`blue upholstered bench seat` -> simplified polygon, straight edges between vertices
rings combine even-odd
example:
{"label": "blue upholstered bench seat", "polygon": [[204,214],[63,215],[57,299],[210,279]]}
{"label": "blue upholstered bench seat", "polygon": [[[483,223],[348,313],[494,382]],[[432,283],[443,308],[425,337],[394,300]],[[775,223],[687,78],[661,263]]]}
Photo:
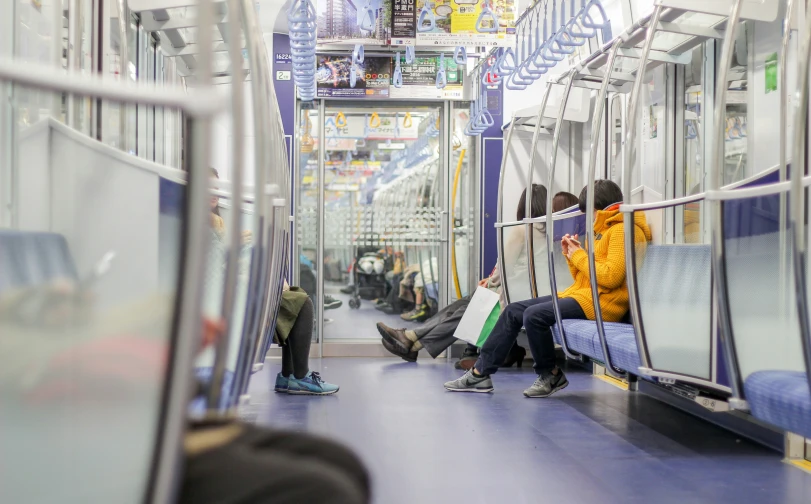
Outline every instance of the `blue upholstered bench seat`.
{"label": "blue upholstered bench seat", "polygon": [[[607,344],[614,366],[633,374],[638,374],[638,369],[641,365],[638,354],[636,340],[632,324],[608,322],[604,324]],[[604,359],[595,321],[570,319],[563,322],[566,333],[568,345],[570,349],[596,360],[603,361]],[[560,335],[556,325],[552,327],[555,340],[560,345]]]}
{"label": "blue upholstered bench seat", "polygon": [[8,230],[0,230],[0,279],[0,292],[15,288],[34,287],[46,284],[58,278],[78,280],[76,268],[70,253],[66,239],[61,235],[55,233]]}
{"label": "blue upholstered bench seat", "polygon": [[744,383],[744,392],[754,417],[788,431],[807,437],[811,437],[811,392],[806,374],[802,372],[784,371],[758,371],[748,376]]}

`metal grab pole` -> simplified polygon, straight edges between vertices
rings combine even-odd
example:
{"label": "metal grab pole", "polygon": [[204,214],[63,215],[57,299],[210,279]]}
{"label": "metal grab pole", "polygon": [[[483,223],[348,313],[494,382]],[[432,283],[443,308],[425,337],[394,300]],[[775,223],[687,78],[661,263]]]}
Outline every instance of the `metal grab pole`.
{"label": "metal grab pole", "polygon": [[[503,223],[504,179],[509,151],[515,125],[516,116],[514,112],[508,130],[506,140],[503,147],[503,155],[500,169],[497,206],[497,223]],[[498,227],[497,232],[498,266],[502,292],[503,292],[507,303],[510,304],[510,299],[508,286],[505,273],[503,227]]]}
{"label": "metal grab pole", "polygon": [[[622,192],[626,204],[632,203],[632,188],[631,173],[635,160],[635,142],[638,114],[638,108],[642,85],[645,78],[648,59],[652,46],[654,38],[664,7],[657,5],[648,25],[645,43],[640,58],[640,64],[629,99],[628,112],[626,116],[626,123],[628,127],[625,140],[625,155],[623,161],[622,184]],[[626,275],[635,275],[635,262],[633,253],[635,246],[634,231],[635,227],[633,213],[624,214]],[[635,328],[641,327],[642,322],[638,296],[635,283],[626,281],[629,297],[629,306]],[[650,366],[644,340],[639,330],[635,330],[637,345],[641,363],[646,368]]]}
{"label": "metal grab pole", "polygon": [[[528,219],[532,218],[532,188],[534,176],[534,170],[537,147],[539,139],[542,121],[551,90],[552,86],[551,80],[549,80],[538,113],[531,146],[528,180],[526,192],[526,201],[525,205],[526,211],[525,218]],[[525,230],[525,234],[528,272],[529,276],[530,292],[533,297],[538,297],[534,255],[534,245],[533,224],[528,224]],[[552,199],[548,198],[546,214],[550,213],[551,203]],[[548,194],[554,194],[552,183],[547,189]],[[562,114],[558,119],[562,121]]]}
{"label": "metal grab pole", "polygon": [[[604,360],[606,373],[615,378],[623,378],[622,374],[616,372],[611,360],[603,323],[596,269],[595,252],[594,212],[596,164],[599,146],[605,98],[610,81],[610,77],[613,72],[615,58],[623,41],[621,38],[616,40],[609,54],[607,65],[607,69],[595,102],[595,110],[592,125],[592,131],[588,169],[586,212],[586,231],[588,250],[589,277],[595,313],[595,320]],[[626,250],[626,255],[630,252]]]}
{"label": "metal grab pole", "polygon": [[791,207],[791,220],[793,232],[793,240],[792,255],[794,263],[794,275],[797,304],[807,376],[811,384],[811,325],[809,321],[807,279],[807,246],[805,228],[805,206],[806,202],[803,178],[805,170],[801,169],[805,154],[807,130],[803,127],[808,119],[809,93],[809,66],[811,66],[811,10],[809,8],[803,33],[803,38],[798,57],[799,74],[798,85],[799,98],[794,113],[794,167],[791,171],[791,191],[789,200]]}
{"label": "metal grab pole", "polygon": [[[718,303],[719,327],[727,359],[731,390],[735,398],[743,398],[743,385],[737,360],[729,306],[727,278],[724,257],[724,242],[722,206],[722,200],[713,200],[712,205],[712,238],[711,245],[713,264],[713,282]],[[732,10],[727,22],[720,61],[718,65],[713,118],[715,130],[711,138],[712,150],[710,177],[710,190],[719,190],[723,184],[724,145],[726,102],[728,83],[728,75],[734,48],[734,41],[743,0],[735,0]],[[797,125],[796,130],[804,129]]]}
{"label": "metal grab pole", "polygon": [[[230,235],[225,273],[224,289],[221,308],[221,317],[225,325],[225,331],[216,343],[215,360],[207,400],[207,407],[209,415],[218,413],[222,407],[222,392],[231,334],[236,324],[234,312],[242,238],[241,228],[242,224],[243,192],[244,101],[242,80],[235,77],[242,74],[241,35],[241,20],[239,0],[229,0],[228,43],[234,83],[231,90],[233,148],[232,155],[232,173]],[[255,199],[262,197],[260,193],[265,188],[257,187]]]}
{"label": "metal grab pole", "polygon": [[[547,218],[546,234],[548,250],[547,255],[548,259],[552,301],[561,341],[561,346],[566,356],[571,359],[582,362],[584,359],[582,355],[575,355],[569,349],[566,340],[557,293],[556,277],[554,266],[554,218]],[[556,160],[565,110],[568,99],[577,70],[573,68],[569,73],[564,93],[560,105],[556,122],[549,171],[549,186],[553,187],[554,181]],[[551,208],[554,196],[554,190],[548,189],[548,199],[547,208]],[[529,194],[526,199],[530,199]]]}
{"label": "metal grab pole", "polygon": [[[779,77],[778,81],[783,88],[780,93],[780,123],[779,146],[779,181],[784,182],[787,177],[787,140],[788,96],[787,74],[788,48],[791,32],[791,23],[794,12],[795,0],[787,0],[784,24],[784,29],[778,66]],[[787,309],[785,298],[788,279],[786,262],[788,249],[787,239],[789,233],[780,233],[779,260],[779,289],[778,294],[780,298],[778,304],[783,310]],[[785,230],[787,223],[787,208],[786,193],[782,192],[779,198],[779,229]]]}

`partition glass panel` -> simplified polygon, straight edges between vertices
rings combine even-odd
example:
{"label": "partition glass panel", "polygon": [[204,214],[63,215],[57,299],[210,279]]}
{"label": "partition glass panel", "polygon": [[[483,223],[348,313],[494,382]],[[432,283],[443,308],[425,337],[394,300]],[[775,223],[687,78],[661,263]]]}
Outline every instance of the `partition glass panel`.
{"label": "partition glass panel", "polygon": [[[504,256],[503,260],[505,272],[503,279],[507,286],[510,303],[522,301],[532,298],[532,293],[529,281],[529,274],[526,241],[526,233],[529,225],[523,224],[514,224],[501,228]],[[545,254],[537,252],[542,239],[536,239],[536,261],[545,259]],[[545,244],[540,247],[541,251],[545,251]],[[537,224],[533,226],[539,228],[543,224]],[[540,235],[536,231],[535,235]]]}
{"label": "partition glass panel", "polygon": [[[554,235],[553,243],[554,247],[555,275],[557,291],[561,292],[573,284],[574,280],[568,266],[566,258],[562,252],[561,239],[566,234],[579,235],[581,243],[585,241],[585,215],[577,210],[554,217]],[[538,296],[552,295],[551,288],[547,250],[547,240],[545,235],[535,237],[535,267]]]}
{"label": "partition glass panel", "polygon": [[[780,219],[781,194],[725,201],[723,205],[724,241],[730,316],[742,381],[758,370],[805,370],[795,298],[792,261],[790,252],[792,237],[788,224]],[[784,193],[784,202],[789,199]]]}
{"label": "partition glass panel", "polygon": [[[27,100],[12,102],[16,116],[15,171],[21,175],[15,188],[17,227],[0,231],[0,426],[0,453],[15,463],[4,464],[0,497],[1,502],[102,502],[143,503],[155,456],[170,354],[185,223],[185,185],[146,169],[140,159],[116,156],[111,148],[61,124],[42,118],[33,123],[19,112],[35,103]],[[38,104],[62,97],[18,88],[17,96],[35,97]]]}
{"label": "partition glass panel", "polygon": [[451,187],[451,198],[452,210],[451,221],[453,226],[451,262],[452,274],[452,284],[449,290],[451,302],[473,293],[475,286],[473,272],[475,257],[474,246],[476,242],[477,197],[474,165],[475,149],[473,137],[466,136],[463,132],[469,119],[467,112],[469,108],[454,103],[451,145],[452,157],[449,186]]}
{"label": "partition glass panel", "polygon": [[442,212],[453,181],[452,176],[443,171],[441,141],[442,131],[441,109],[437,106],[366,106],[350,103],[329,102],[325,107],[324,194],[326,211],[322,217],[324,228],[324,264],[313,264],[316,276],[324,285],[323,303],[325,340],[353,340],[378,337],[373,329],[378,320],[396,327],[410,327],[427,318],[441,306],[439,282],[451,282],[450,272],[442,269],[444,248],[441,241]]}
{"label": "partition glass panel", "polygon": [[[704,76],[704,44],[693,50],[691,64],[683,67],[684,83],[684,124],[682,186],[676,188],[676,197],[696,195],[704,190],[706,172],[704,161],[705,131],[703,118],[705,81]],[[691,244],[708,243],[703,231],[707,216],[705,212],[705,201],[700,201],[673,208],[676,224],[675,243]]]}
{"label": "partition glass panel", "polygon": [[[748,46],[747,39],[753,28],[753,23],[745,22],[738,27],[738,35],[735,45],[735,49],[728,76],[728,87],[725,122],[724,149],[725,159],[723,175],[723,184],[731,184],[746,179],[750,174],[748,155],[747,124],[749,104]],[[716,62],[720,60],[720,48],[721,44],[717,44]]]}
{"label": "partition glass panel", "polygon": [[[637,249],[636,257],[637,271],[637,291],[640,302],[640,310],[651,366],[654,369],[710,380],[713,357],[711,282],[711,257],[709,244],[703,241],[703,235],[696,228],[695,232],[685,233],[684,244],[651,245],[645,250]],[[692,221],[692,215],[698,212],[704,201],[682,205],[667,205],[661,209],[645,211],[646,219],[664,210],[671,210],[678,216],[682,216],[685,222]]]}
{"label": "partition glass panel", "polygon": [[[318,233],[318,200],[319,156],[323,155],[323,142],[318,138],[320,118],[318,109],[306,109],[302,107],[300,111],[298,143],[297,186],[295,220],[296,245],[294,249],[294,256],[290,258],[294,273],[295,283],[309,294],[310,298],[314,299],[317,293],[315,266],[317,259]],[[318,324],[315,324],[313,338],[318,339]]]}

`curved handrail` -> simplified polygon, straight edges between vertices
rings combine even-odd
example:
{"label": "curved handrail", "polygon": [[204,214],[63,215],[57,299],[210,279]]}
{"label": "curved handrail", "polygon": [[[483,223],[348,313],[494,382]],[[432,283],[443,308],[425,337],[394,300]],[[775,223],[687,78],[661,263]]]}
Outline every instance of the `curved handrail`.
{"label": "curved handrail", "polygon": [[[808,10],[798,57],[798,87],[799,96],[794,112],[794,121],[804,121],[800,123],[794,122],[794,153],[793,157],[795,166],[790,172],[791,180],[790,213],[793,232],[793,242],[792,253],[797,307],[802,338],[807,377],[811,384],[811,322],[809,318],[808,304],[807,255],[805,207],[807,200],[802,179],[804,172],[801,164],[806,152],[806,129],[799,126],[808,120],[809,93],[809,66],[811,66],[811,10]],[[790,24],[784,28],[788,33]],[[792,19],[788,16],[789,24]]]}
{"label": "curved handrail", "polygon": [[[595,212],[595,185],[597,158],[599,150],[600,136],[607,92],[614,66],[616,56],[622,43],[622,39],[617,39],[614,43],[608,57],[605,74],[595,101],[595,109],[592,124],[592,130],[587,181],[588,179],[586,202],[586,234],[588,247],[587,251],[589,268],[589,277],[595,314],[595,319],[606,371],[611,376],[618,378],[623,376],[612,363],[607,342],[600,303],[600,296],[597,278],[595,253],[596,241],[594,228]],[[633,233],[626,228],[625,233]]]}
{"label": "curved handrail", "polygon": [[[497,202],[497,222],[502,222],[503,216],[503,208],[504,194],[503,196],[505,171],[514,129],[515,119],[515,112],[509,125],[504,145],[500,169]],[[503,229],[497,229],[497,234],[498,265],[500,273],[502,289],[507,303],[510,303],[509,289],[503,272],[505,267],[504,256]]]}
{"label": "curved handrail", "polygon": [[[716,201],[712,204],[712,238],[711,243],[713,282],[718,304],[719,329],[727,357],[730,385],[735,398],[743,398],[743,384],[736,357],[735,344],[727,291],[727,278],[724,257],[724,243],[722,205],[721,201]],[[735,0],[731,13],[727,21],[720,59],[718,63],[716,81],[715,104],[713,116],[715,131],[711,138],[712,144],[712,160],[716,162],[720,159],[724,167],[723,145],[724,147],[726,99],[728,86],[728,75],[732,60],[737,30],[743,1]],[[722,184],[722,170],[711,162],[709,190],[717,190]]]}
{"label": "curved handrail", "polygon": [[[546,87],[538,113],[532,139],[529,162],[529,170],[526,190],[527,198],[525,219],[532,218],[533,212],[531,197],[538,143],[544,114],[551,93],[552,81],[547,79]],[[525,238],[528,262],[528,269],[530,290],[534,298],[538,296],[534,257],[534,238],[530,227],[526,232]],[[554,188],[550,186],[547,189],[548,193],[554,193]],[[552,208],[547,202],[547,210]]]}
{"label": "curved handrail", "polygon": [[[657,3],[651,18],[640,58],[640,65],[630,95],[626,122],[628,126],[625,139],[625,155],[623,161],[622,179],[624,203],[631,204],[631,171],[634,165],[636,128],[638,123],[637,118],[641,91],[647,68],[648,58],[664,7]],[[626,281],[629,294],[629,306],[632,317],[640,360],[643,367],[650,368],[650,361],[642,324],[640,304],[636,290],[635,249],[634,232],[635,226],[633,214],[627,212],[624,216],[625,239],[626,275],[634,275],[632,281]]]}
{"label": "curved handrail", "polygon": [[[233,117],[231,123],[233,141],[231,165],[233,169],[232,180],[232,209],[230,223],[231,231],[226,259],[223,294],[220,310],[221,319],[227,324],[225,333],[221,334],[215,345],[215,360],[212,367],[212,374],[207,397],[208,416],[219,415],[222,407],[222,391],[230,338],[238,320],[234,315],[234,311],[237,287],[237,276],[243,235],[239,231],[242,227],[242,211],[244,204],[243,194],[244,190],[243,183],[244,105],[243,86],[231,86],[232,101],[231,105]],[[241,48],[241,31],[242,27],[239,0],[228,0],[228,6],[231,13],[228,20],[229,56],[233,66],[242,61]]]}
{"label": "curved handrail", "polygon": [[[557,296],[557,286],[554,259],[554,226],[555,218],[547,222],[546,234],[547,238],[549,274],[552,301],[561,341],[561,346],[566,356],[573,360],[582,362],[584,359],[582,355],[573,353],[569,348],[566,339],[565,330],[561,313],[559,300]],[[554,197],[554,179],[557,156],[565,110],[577,70],[573,69],[568,72],[565,90],[561,100],[556,123],[549,169],[547,208],[551,208]],[[533,264],[533,277],[534,275],[534,261],[530,258],[529,262]],[[531,201],[528,190],[527,200]],[[540,128],[540,120],[536,127]],[[530,250],[534,253],[534,245]],[[530,235],[529,243],[533,242]]]}

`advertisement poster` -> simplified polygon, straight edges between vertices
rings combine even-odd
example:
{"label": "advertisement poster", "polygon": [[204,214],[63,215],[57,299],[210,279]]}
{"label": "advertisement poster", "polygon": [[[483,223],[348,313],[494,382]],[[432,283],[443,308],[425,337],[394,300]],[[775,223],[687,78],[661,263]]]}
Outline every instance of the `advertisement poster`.
{"label": "advertisement poster", "polygon": [[462,98],[463,92],[463,74],[453,59],[452,54],[446,54],[445,61],[447,84],[444,89],[436,89],[436,78],[440,64],[440,57],[417,57],[411,65],[405,64],[405,56],[400,54],[403,85],[400,89],[391,86],[390,91],[390,98],[435,99],[444,99],[457,100]]}
{"label": "advertisement poster", "polygon": [[391,0],[392,4],[391,24],[391,45],[416,45],[417,0]]}
{"label": "advertisement poster", "polygon": [[417,45],[438,45],[453,46],[457,45],[476,46],[513,46],[515,41],[516,0],[417,0]]}
{"label": "advertisement poster", "polygon": [[[380,114],[379,123],[370,121],[371,117],[365,117],[352,115],[346,116],[345,123],[340,124],[337,115],[327,116],[325,122],[325,138],[327,147],[336,140],[352,138],[356,139],[377,140],[418,140],[420,122],[416,117],[406,122],[404,115]],[[329,147],[330,150],[336,150]]]}
{"label": "advertisement poster", "polygon": [[363,63],[355,66],[355,84],[352,88],[352,67],[351,56],[331,56],[319,55],[317,59],[318,63],[316,72],[317,90],[317,96],[323,98],[384,98],[389,97],[389,89],[391,78],[391,57],[366,57]]}
{"label": "advertisement poster", "polygon": [[392,12],[391,11],[393,0],[317,0],[317,36],[319,44],[373,44],[377,45],[386,44],[390,38]]}

